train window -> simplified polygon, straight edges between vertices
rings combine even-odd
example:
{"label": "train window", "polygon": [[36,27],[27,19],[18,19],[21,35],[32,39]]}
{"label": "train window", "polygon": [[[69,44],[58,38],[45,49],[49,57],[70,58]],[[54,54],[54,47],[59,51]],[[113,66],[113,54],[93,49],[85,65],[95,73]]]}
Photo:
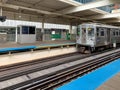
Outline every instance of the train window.
{"label": "train window", "polygon": [[116,35],[114,30],[113,32],[113,36],[115,36]]}
{"label": "train window", "polygon": [[22,29],[22,34],[29,34],[29,27],[27,26],[23,26]]}
{"label": "train window", "polygon": [[94,36],[94,28],[88,28],[88,36]]}
{"label": "train window", "polygon": [[17,34],[20,34],[20,27],[17,27]]}
{"label": "train window", "polygon": [[99,28],[97,28],[97,36],[99,36]]}
{"label": "train window", "polygon": [[104,34],[104,31],[101,31],[100,35],[101,34],[100,36],[104,36],[105,32]]}
{"label": "train window", "polygon": [[82,28],[82,34],[86,34],[86,28]]}
{"label": "train window", "polygon": [[118,30],[117,32],[116,30],[116,36],[120,35],[119,34]]}
{"label": "train window", "polygon": [[85,34],[86,32],[86,28],[82,28],[82,29],[84,32]]}
{"label": "train window", "polygon": [[29,34],[35,34],[35,27],[29,27]]}

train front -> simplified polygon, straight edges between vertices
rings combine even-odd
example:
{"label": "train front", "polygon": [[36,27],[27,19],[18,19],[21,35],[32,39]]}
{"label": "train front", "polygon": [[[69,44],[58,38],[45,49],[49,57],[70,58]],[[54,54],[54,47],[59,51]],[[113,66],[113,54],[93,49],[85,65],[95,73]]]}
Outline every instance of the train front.
{"label": "train front", "polygon": [[77,33],[76,42],[80,48],[81,47],[84,48],[86,50],[90,50],[94,49],[95,45],[95,25],[89,24],[80,24],[82,25],[78,25],[77,28]]}

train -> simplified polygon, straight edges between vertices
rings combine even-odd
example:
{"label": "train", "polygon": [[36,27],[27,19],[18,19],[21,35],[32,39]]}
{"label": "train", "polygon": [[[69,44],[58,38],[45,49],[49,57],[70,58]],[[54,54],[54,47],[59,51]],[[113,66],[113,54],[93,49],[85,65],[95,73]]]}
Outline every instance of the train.
{"label": "train", "polygon": [[97,50],[102,50],[106,48],[117,47],[115,46],[120,45],[120,27],[108,25],[97,23],[84,23],[82,24],[77,26],[77,31],[76,42],[78,46],[80,52],[89,52],[89,53],[93,52]]}

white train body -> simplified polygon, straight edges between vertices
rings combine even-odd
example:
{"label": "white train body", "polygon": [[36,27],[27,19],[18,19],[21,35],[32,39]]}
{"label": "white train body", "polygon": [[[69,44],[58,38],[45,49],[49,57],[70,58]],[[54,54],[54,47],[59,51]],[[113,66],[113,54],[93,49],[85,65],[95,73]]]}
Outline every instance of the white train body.
{"label": "white train body", "polygon": [[120,42],[120,27],[118,27],[107,25],[100,24],[90,23],[86,23],[84,24],[78,25],[77,28],[77,34],[76,41],[78,45],[87,47],[94,48],[94,49],[98,47],[108,46],[112,46],[115,42],[115,44],[119,44]]}

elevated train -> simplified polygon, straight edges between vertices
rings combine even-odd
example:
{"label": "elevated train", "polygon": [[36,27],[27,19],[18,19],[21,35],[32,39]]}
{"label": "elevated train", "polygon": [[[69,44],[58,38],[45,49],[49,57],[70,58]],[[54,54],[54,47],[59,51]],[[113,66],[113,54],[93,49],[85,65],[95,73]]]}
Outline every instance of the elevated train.
{"label": "elevated train", "polygon": [[120,44],[120,27],[116,27],[114,26],[101,24],[93,23],[84,23],[82,24],[77,26],[77,34],[76,41],[79,48],[80,52],[84,52],[89,51],[87,52],[92,52],[96,50],[101,49],[101,50],[106,48],[115,47]]}

